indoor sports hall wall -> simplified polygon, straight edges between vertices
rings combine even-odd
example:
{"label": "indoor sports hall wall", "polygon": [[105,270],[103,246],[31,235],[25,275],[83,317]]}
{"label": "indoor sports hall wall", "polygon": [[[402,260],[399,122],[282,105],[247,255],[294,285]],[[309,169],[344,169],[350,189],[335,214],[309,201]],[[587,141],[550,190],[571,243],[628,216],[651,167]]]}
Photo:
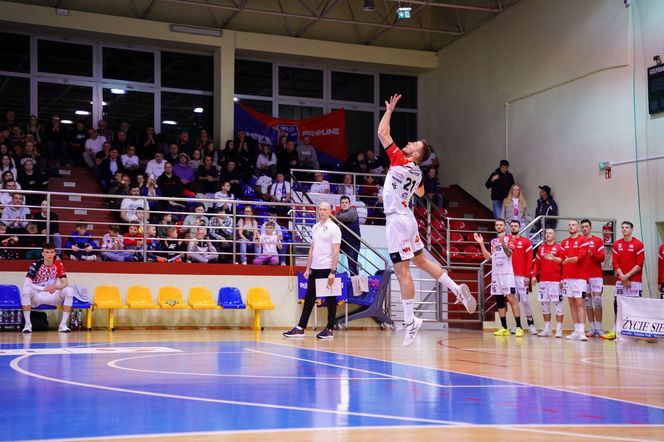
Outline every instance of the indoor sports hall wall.
{"label": "indoor sports hall wall", "polygon": [[634,136],[632,106],[630,11],[618,0],[559,1],[530,0],[522,2],[467,36],[439,52],[438,70],[421,75],[421,101],[421,132],[442,154],[442,178],[445,183],[458,183],[490,207],[490,195],[483,182],[502,158],[507,157],[512,163],[511,169],[533,208],[537,199],[538,185],[547,184],[553,188],[562,214],[602,216],[638,221],[636,169],[633,165],[614,170],[612,179],[606,180],[597,167],[600,161],[634,158]]}
{"label": "indoor sports hall wall", "polygon": [[[635,141],[634,152],[626,158],[616,158],[620,160],[637,158],[642,159],[664,155],[664,114],[648,115],[648,101],[647,68],[656,65],[652,58],[657,54],[664,59],[664,2],[656,0],[640,0],[633,2],[631,9],[633,37],[634,93]],[[657,255],[658,247],[664,240],[664,159],[637,163],[637,173],[639,196],[639,210],[644,242],[647,248],[647,267],[651,293],[656,292]],[[623,166],[615,167],[615,172],[622,173]],[[659,222],[659,232],[656,226]]]}

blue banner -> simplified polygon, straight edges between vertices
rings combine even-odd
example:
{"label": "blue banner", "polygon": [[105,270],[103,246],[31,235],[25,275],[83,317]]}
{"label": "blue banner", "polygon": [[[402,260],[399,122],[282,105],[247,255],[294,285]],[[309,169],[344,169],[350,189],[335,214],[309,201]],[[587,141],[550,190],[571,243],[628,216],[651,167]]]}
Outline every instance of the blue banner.
{"label": "blue banner", "polygon": [[258,143],[272,146],[276,146],[278,142],[279,133],[277,129],[271,127],[257,119],[236,103],[234,107],[235,117],[234,126],[234,132],[244,131],[248,137],[255,139]]}

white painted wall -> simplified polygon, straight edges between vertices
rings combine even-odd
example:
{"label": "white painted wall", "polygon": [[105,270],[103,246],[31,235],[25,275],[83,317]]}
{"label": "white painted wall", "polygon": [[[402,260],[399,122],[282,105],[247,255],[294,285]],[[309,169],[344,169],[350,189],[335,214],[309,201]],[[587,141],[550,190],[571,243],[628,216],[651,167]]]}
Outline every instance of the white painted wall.
{"label": "white painted wall", "polygon": [[636,217],[635,176],[633,167],[624,167],[609,181],[600,175],[597,164],[603,160],[628,157],[633,153],[633,141],[631,105],[631,69],[629,65],[629,12],[615,0],[560,1],[526,0],[440,52],[438,70],[421,75],[422,94],[421,131],[442,154],[442,178],[445,183],[457,183],[483,202],[490,206],[490,193],[484,186],[485,179],[503,157],[512,162],[512,171],[524,190],[530,204],[535,205],[539,185],[548,184],[553,187],[562,214],[604,216],[632,219]]}

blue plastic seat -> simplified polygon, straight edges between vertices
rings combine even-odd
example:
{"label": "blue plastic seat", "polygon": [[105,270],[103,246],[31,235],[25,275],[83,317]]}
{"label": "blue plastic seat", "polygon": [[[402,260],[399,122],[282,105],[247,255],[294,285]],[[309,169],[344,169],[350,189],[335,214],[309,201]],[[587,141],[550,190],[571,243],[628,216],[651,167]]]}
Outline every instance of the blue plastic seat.
{"label": "blue plastic seat", "polygon": [[242,300],[241,293],[239,289],[235,287],[223,287],[219,289],[218,296],[218,305],[225,309],[246,309],[246,304]]}
{"label": "blue plastic seat", "polygon": [[0,285],[0,309],[20,309],[21,307],[20,292],[18,287],[14,285]]}

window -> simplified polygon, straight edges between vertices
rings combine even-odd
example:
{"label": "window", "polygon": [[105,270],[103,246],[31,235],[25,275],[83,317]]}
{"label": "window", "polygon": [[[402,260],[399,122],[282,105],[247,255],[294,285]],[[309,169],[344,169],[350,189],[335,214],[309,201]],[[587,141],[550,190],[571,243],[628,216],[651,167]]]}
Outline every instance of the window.
{"label": "window", "polygon": [[40,72],[89,77],[93,77],[93,67],[92,58],[93,50],[92,46],[79,44],[42,40],[38,40],[38,69]]}
{"label": "window", "polygon": [[117,129],[122,121],[125,120],[130,124],[132,133],[143,133],[146,128],[154,125],[154,94],[149,92],[127,91],[123,94],[113,94],[109,88],[103,90],[103,118],[107,121],[110,128]]}
{"label": "window", "polygon": [[385,74],[380,74],[380,98],[379,102],[381,103],[393,94],[401,94],[402,98],[397,107],[412,109],[417,109],[417,77]]}
{"label": "window", "polygon": [[209,56],[188,54],[185,53],[161,52],[161,65],[162,87],[208,91],[213,91],[214,82],[213,81],[213,57]]}
{"label": "window", "polygon": [[150,52],[103,47],[102,51],[103,57],[103,77],[107,79],[123,80],[135,82],[154,83],[154,54]]}
{"label": "window", "polygon": [[286,96],[304,97],[311,98],[323,98],[323,70],[308,69],[296,67],[279,66],[279,95]]}
{"label": "window", "polygon": [[16,120],[22,124],[27,123],[30,111],[30,80],[26,78],[4,76],[0,76],[0,119],[4,119],[6,110],[13,110],[15,113]]}
{"label": "window", "polygon": [[373,88],[374,79],[373,75],[351,73],[339,72],[332,72],[331,79],[332,100],[350,101],[372,103],[374,102],[374,86]]}
{"label": "window", "polygon": [[[407,142],[413,141],[417,140],[417,114],[409,112],[393,112],[390,125],[391,131],[391,135],[396,145],[403,148]],[[385,112],[381,111],[381,118],[384,113]]]}
{"label": "window", "polygon": [[235,94],[272,97],[272,63],[264,62],[241,60],[236,60],[235,67]]}
{"label": "window", "polygon": [[58,114],[65,125],[66,120],[73,122],[80,119],[90,126],[92,122],[92,87],[82,86],[67,84],[57,84],[41,82],[38,85],[38,114],[41,121],[50,121],[50,117],[54,114]]}
{"label": "window", "polygon": [[212,136],[213,97],[208,95],[199,95],[169,92],[162,92],[161,97],[161,106],[162,132],[173,135],[177,134],[182,131],[189,131],[192,139],[197,139],[199,130],[203,128]]}
{"label": "window", "polygon": [[345,110],[345,116],[348,151],[349,155],[359,151],[365,151],[368,149],[373,149],[376,136],[374,128],[374,112],[365,111]]}
{"label": "window", "polygon": [[309,118],[316,116],[319,116],[323,114],[323,107],[318,107],[302,106],[283,104],[279,104],[279,116],[280,118],[297,120]]}
{"label": "window", "polygon": [[242,99],[238,101],[244,105],[256,111],[266,115],[273,116],[272,107],[273,106],[272,101],[260,100]]}
{"label": "window", "polygon": [[0,33],[0,71],[5,71],[25,73],[30,73],[30,37],[26,35],[21,35],[4,33]]}

